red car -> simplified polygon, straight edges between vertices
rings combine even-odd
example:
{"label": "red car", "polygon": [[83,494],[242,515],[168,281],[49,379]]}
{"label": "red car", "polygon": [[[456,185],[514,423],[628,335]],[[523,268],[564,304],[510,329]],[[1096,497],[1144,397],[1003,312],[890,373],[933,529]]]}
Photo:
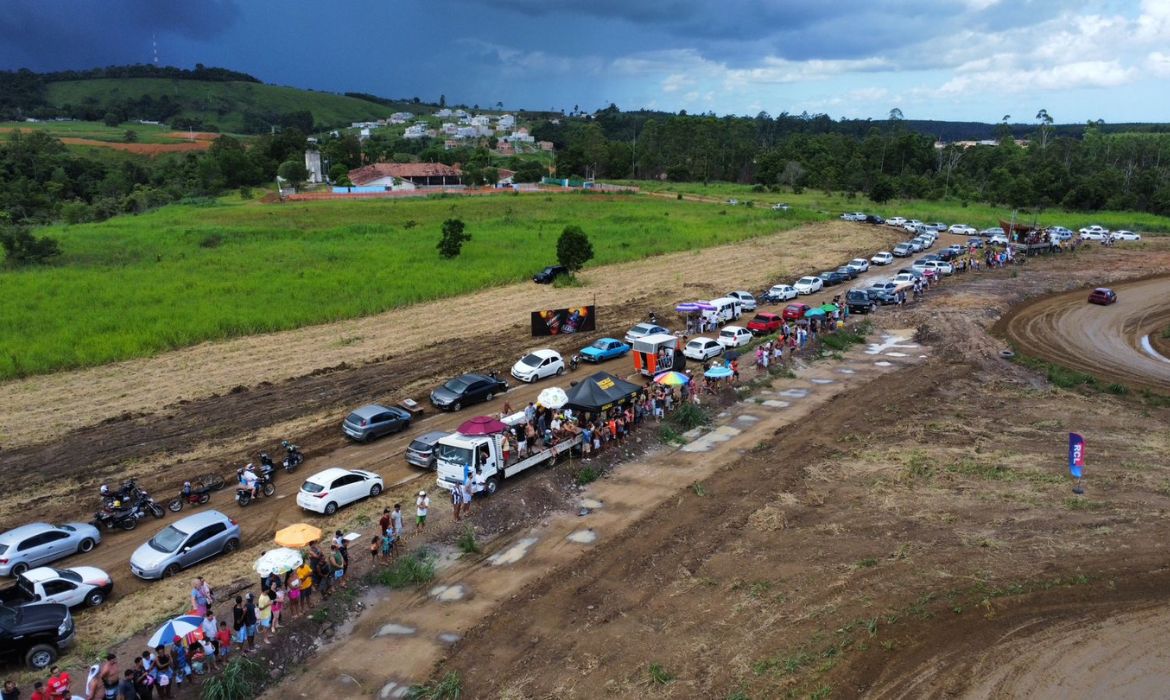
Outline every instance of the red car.
{"label": "red car", "polygon": [[1089,303],[1104,305],[1109,305],[1117,302],[1117,295],[1112,289],[1106,288],[1097,288],[1092,291],[1087,299]]}
{"label": "red car", "polygon": [[802,319],[806,313],[812,308],[809,305],[801,303],[794,303],[785,307],[782,313],[783,319],[793,321]]}
{"label": "red car", "polygon": [[778,331],[783,322],[781,318],[778,314],[762,312],[757,314],[745,327],[754,334],[759,335],[766,334]]}

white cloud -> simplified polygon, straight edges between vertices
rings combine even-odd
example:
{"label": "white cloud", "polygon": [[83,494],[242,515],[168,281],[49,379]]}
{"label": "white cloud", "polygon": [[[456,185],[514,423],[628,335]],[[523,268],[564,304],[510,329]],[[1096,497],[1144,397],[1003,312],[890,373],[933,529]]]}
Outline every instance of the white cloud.
{"label": "white cloud", "polygon": [[662,80],[661,89],[663,93],[670,93],[679,91],[694,84],[694,81],[685,75],[680,73],[672,73]]}
{"label": "white cloud", "polygon": [[1155,76],[1161,78],[1170,78],[1170,54],[1158,51],[1149,53],[1145,62],[1146,69]]}

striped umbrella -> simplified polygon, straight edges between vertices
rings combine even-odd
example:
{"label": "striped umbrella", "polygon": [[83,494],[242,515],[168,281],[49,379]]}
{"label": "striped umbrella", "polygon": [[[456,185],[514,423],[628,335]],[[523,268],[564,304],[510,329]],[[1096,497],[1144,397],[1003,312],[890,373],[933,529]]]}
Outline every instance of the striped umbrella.
{"label": "striped umbrella", "polygon": [[675,371],[669,371],[658,375],[653,379],[656,383],[668,386],[681,386],[689,383],[690,379],[685,374]]}
{"label": "striped umbrella", "polygon": [[177,636],[189,643],[204,638],[201,626],[203,618],[197,615],[185,615],[170,620],[156,631],[147,642],[147,648],[153,649],[161,645],[166,646],[170,645]]}

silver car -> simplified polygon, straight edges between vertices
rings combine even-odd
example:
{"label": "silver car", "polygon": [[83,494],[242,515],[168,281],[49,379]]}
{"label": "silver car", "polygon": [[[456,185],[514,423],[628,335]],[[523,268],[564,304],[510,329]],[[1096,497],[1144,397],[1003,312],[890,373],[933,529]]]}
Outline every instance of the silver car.
{"label": "silver car", "polygon": [[182,569],[221,553],[228,554],[238,549],[240,542],[240,526],[233,520],[217,510],[208,510],[182,519],[165,528],[136,550],[130,558],[130,567],[135,576],[145,579],[158,579],[172,576]]}
{"label": "silver car", "polygon": [[41,522],[21,526],[0,534],[0,576],[17,576],[35,567],[50,563],[73,554],[89,552],[102,540],[99,530],[91,525],[83,523],[69,523],[57,526]]}
{"label": "silver car", "polygon": [[417,466],[430,469],[435,469],[437,460],[434,451],[435,446],[440,439],[451,434],[444,431],[432,431],[415,438],[409,445],[405,452],[405,458],[408,463]]}

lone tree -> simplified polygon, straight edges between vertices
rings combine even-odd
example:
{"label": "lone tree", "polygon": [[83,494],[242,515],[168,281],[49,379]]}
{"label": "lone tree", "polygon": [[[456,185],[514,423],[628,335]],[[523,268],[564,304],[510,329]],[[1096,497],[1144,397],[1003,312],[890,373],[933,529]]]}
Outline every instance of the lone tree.
{"label": "lone tree", "polygon": [[896,193],[893,185],[888,178],[880,177],[872,184],[869,194],[869,198],[874,202],[880,204],[884,203],[893,198]]}
{"label": "lone tree", "polygon": [[594,252],[588,237],[580,227],[575,225],[570,225],[565,227],[557,242],[557,261],[568,270],[571,274],[575,274],[583,265],[594,257]]}
{"label": "lone tree", "polygon": [[61,252],[58,241],[47,236],[35,237],[26,228],[17,226],[0,227],[0,245],[5,253],[5,258],[8,265],[14,267],[30,264],[46,263],[50,258],[60,256]]}
{"label": "lone tree", "polygon": [[454,258],[460,254],[463,243],[471,239],[471,235],[465,232],[465,223],[458,219],[447,219],[442,226],[442,235],[437,247],[441,256],[446,259]]}
{"label": "lone tree", "polygon": [[278,169],[277,173],[279,177],[289,182],[292,187],[298,189],[308,178],[308,172],[303,162],[295,160],[290,160],[281,164]]}

